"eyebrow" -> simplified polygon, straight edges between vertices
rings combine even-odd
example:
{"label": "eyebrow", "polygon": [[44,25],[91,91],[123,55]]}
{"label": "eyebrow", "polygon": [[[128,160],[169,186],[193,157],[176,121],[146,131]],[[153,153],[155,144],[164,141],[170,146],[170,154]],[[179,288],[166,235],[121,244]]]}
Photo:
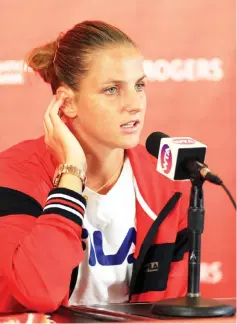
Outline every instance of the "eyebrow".
{"label": "eyebrow", "polygon": [[[123,80],[108,79],[108,80],[103,83],[103,84],[114,83],[119,83],[122,84],[127,82]],[[140,81],[145,78],[148,77],[144,74],[143,76],[139,78],[136,82]]]}

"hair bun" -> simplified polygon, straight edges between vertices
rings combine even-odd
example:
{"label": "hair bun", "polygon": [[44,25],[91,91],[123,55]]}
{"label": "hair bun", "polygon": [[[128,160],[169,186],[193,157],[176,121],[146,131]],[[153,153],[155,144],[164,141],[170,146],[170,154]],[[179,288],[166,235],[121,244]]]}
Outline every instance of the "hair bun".
{"label": "hair bun", "polygon": [[30,67],[43,78],[44,82],[51,83],[52,80],[55,72],[54,71],[54,67],[53,62],[55,54],[57,47],[57,41],[55,41],[45,44],[45,45],[34,48],[28,55],[26,59],[26,64]]}

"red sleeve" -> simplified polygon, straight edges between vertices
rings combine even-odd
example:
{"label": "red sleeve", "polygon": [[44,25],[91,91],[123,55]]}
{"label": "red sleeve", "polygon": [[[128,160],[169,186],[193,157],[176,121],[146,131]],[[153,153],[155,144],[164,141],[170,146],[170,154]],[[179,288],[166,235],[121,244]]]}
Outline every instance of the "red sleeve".
{"label": "red sleeve", "polygon": [[182,195],[179,201],[179,220],[176,239],[174,252],[169,273],[164,299],[180,297],[185,295],[187,291],[188,275],[188,234],[187,230],[188,210],[189,206],[190,186],[190,182],[182,182],[179,190],[182,194]]}
{"label": "red sleeve", "polygon": [[0,257],[0,311],[4,312],[13,307],[8,301],[15,300],[28,309],[40,312],[50,312],[58,308],[68,294],[72,270],[83,260],[84,255],[81,240],[81,229],[86,203],[84,197],[74,191],[63,188],[54,189],[50,191],[47,200],[42,207],[42,197],[45,197],[44,184],[41,178],[37,176],[37,171],[25,164],[17,165],[17,163],[6,159],[0,159],[0,244],[1,248]]}

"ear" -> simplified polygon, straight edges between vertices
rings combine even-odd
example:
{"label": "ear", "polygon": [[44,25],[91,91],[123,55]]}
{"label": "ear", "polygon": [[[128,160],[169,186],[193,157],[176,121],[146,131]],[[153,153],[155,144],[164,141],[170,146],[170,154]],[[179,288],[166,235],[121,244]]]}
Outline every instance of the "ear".
{"label": "ear", "polygon": [[60,109],[63,114],[64,115],[69,118],[75,118],[77,115],[77,107],[75,103],[75,95],[72,89],[69,88],[64,86],[60,86],[57,90],[56,93],[56,97],[63,96],[64,100],[64,102]]}

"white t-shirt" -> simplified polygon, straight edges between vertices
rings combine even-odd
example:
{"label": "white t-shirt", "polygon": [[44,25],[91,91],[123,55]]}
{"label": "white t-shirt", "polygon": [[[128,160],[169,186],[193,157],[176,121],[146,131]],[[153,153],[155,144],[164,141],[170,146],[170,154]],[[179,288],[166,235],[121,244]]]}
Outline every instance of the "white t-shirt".
{"label": "white t-shirt", "polygon": [[126,157],[121,174],[118,180],[111,190],[105,195],[101,195],[85,187],[84,194],[88,196],[86,212],[84,217],[83,232],[83,240],[86,244],[85,257],[84,261],[79,266],[79,271],[76,285],[72,295],[69,301],[69,305],[83,304],[88,305],[97,304],[118,303],[127,302],[129,294],[129,286],[131,278],[133,262],[133,257],[130,255],[135,251],[136,228],[135,221],[136,203],[136,199],[133,181],[133,174],[130,162]]}

